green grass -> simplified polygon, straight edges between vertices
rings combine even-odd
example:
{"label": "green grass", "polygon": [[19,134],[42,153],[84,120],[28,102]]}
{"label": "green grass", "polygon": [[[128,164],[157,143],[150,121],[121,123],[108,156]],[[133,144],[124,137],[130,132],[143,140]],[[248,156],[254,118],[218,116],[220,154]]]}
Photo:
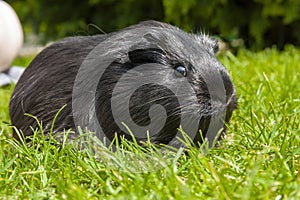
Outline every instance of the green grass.
{"label": "green grass", "polygon": [[46,140],[42,137],[34,136],[34,142],[30,145],[19,145],[10,138],[11,131],[7,124],[1,121],[9,122],[8,109],[8,103],[13,87],[0,88],[0,129],[3,130],[0,137],[0,198],[9,199],[180,199],[300,199],[300,122],[299,118],[300,106],[300,88],[299,84],[300,70],[300,50],[290,46],[282,52],[271,49],[256,53],[244,50],[239,51],[237,57],[229,53],[219,56],[222,62],[230,72],[237,89],[239,100],[239,108],[234,114],[226,137],[218,148],[211,149],[190,147],[186,154],[181,150],[174,152],[162,153],[150,145],[146,153],[134,143],[125,143],[113,152],[99,144],[94,155],[88,148],[83,151],[77,151],[74,143],[70,144],[66,141],[59,144],[54,140]]}

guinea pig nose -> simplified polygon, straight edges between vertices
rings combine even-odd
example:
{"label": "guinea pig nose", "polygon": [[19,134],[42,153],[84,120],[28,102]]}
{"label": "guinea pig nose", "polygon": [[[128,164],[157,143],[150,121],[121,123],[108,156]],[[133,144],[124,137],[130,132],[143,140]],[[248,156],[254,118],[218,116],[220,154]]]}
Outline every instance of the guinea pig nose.
{"label": "guinea pig nose", "polygon": [[232,82],[227,72],[226,72],[222,70],[220,71],[222,78],[225,89],[226,95],[226,100],[227,104],[228,102],[232,97],[232,94],[233,96],[235,90],[234,89],[233,83]]}

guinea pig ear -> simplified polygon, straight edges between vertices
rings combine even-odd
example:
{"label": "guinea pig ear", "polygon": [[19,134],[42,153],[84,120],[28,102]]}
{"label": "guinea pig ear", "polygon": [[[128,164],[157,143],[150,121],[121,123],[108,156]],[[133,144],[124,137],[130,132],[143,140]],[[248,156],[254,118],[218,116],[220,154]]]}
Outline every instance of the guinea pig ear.
{"label": "guinea pig ear", "polygon": [[152,63],[157,63],[164,64],[166,61],[166,54],[160,49],[152,48],[148,48],[150,49],[138,49],[128,52],[128,56],[131,63],[135,64]]}
{"label": "guinea pig ear", "polygon": [[200,44],[204,45],[206,49],[215,54],[216,53],[217,53],[219,49],[218,40],[209,36],[204,34],[199,34],[201,35],[196,35],[196,39]]}
{"label": "guinea pig ear", "polygon": [[213,41],[213,46],[212,47],[215,54],[219,51],[219,44],[217,39],[212,39]]}

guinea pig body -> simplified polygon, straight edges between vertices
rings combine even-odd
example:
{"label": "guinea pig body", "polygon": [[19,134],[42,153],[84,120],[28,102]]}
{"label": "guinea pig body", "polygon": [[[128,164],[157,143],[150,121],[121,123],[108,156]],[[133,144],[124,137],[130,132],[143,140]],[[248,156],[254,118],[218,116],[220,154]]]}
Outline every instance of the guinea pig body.
{"label": "guinea pig body", "polygon": [[[110,34],[91,36],[84,36],[67,38],[50,46],[42,51],[31,63],[22,76],[17,84],[10,101],[10,113],[12,125],[21,130],[25,136],[30,136],[32,132],[31,128],[37,128],[36,120],[23,114],[28,113],[38,118],[42,123],[45,133],[49,133],[55,114],[65,105],[54,123],[53,134],[72,128],[75,132],[70,138],[77,136],[77,127],[86,128],[97,133],[101,139],[106,138],[112,140],[115,133],[128,139],[132,137],[121,124],[126,123],[139,141],[146,140],[149,136],[153,143],[178,144],[174,139],[178,134],[178,127],[183,124],[183,129],[195,132],[192,138],[195,142],[202,142],[201,138],[198,133],[199,128],[202,132],[204,137],[214,137],[220,129],[224,127],[224,123],[229,121],[232,112],[236,107],[235,89],[227,72],[214,56],[217,49],[217,42],[205,35],[195,35],[186,33],[179,29],[170,25],[153,21],[147,21]],[[150,136],[145,133],[150,131]]]}

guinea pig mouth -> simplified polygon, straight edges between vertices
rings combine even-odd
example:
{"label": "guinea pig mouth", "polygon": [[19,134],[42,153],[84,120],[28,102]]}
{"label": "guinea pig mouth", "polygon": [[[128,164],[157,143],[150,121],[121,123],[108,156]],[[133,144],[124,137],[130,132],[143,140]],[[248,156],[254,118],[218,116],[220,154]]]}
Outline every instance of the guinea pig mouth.
{"label": "guinea pig mouth", "polygon": [[204,116],[206,117],[202,117],[200,120],[198,129],[199,129],[200,132],[201,130],[202,135],[199,133],[197,133],[193,141],[197,146],[200,144],[202,144],[205,137],[207,133],[211,119],[211,116]]}
{"label": "guinea pig mouth", "polygon": [[[204,141],[204,140],[208,140],[210,143],[214,141],[220,141],[220,139],[225,136],[226,131],[228,122],[229,123],[233,110],[236,109],[236,104],[234,101],[233,103],[227,106],[225,115],[219,114],[221,115],[217,115],[211,116],[213,115],[208,115],[202,116],[199,122],[199,126],[198,128],[201,133],[196,134],[195,139],[194,137],[193,141],[196,146],[200,146]],[[216,129],[211,133],[210,125],[211,126],[213,127],[217,120],[218,121],[223,126],[218,129],[217,131]],[[221,131],[221,133],[218,132]]]}

